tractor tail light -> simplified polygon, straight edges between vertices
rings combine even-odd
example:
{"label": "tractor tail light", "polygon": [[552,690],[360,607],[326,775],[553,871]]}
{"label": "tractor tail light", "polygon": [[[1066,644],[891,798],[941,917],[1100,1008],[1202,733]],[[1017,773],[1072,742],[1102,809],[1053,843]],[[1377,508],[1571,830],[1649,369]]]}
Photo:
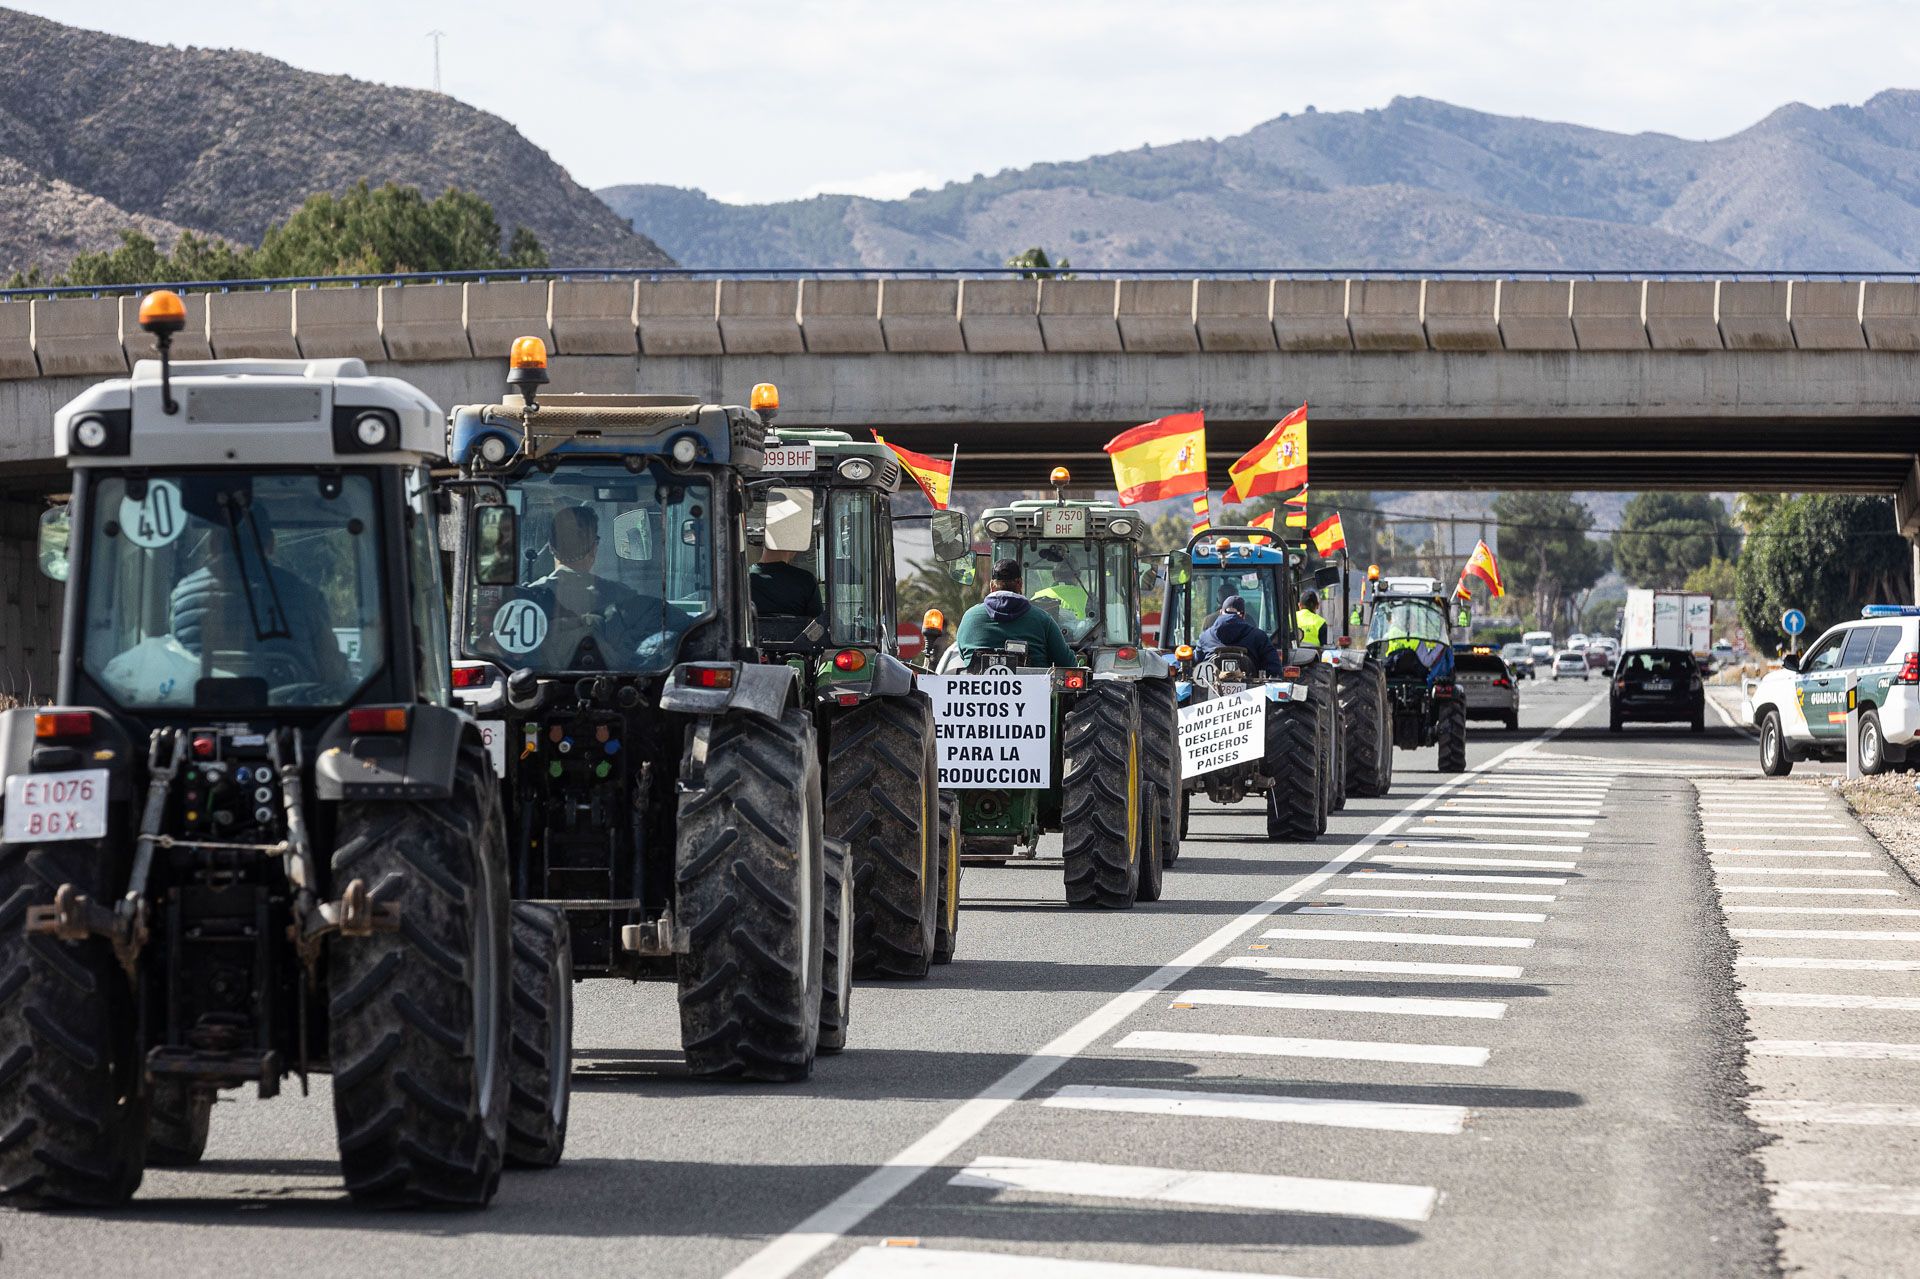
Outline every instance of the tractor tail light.
{"label": "tractor tail light", "polygon": [[36,738],[44,739],[83,738],[91,736],[93,729],[93,714],[89,711],[57,711],[34,714],[34,730]]}
{"label": "tractor tail light", "polygon": [[411,712],[406,707],[364,707],[350,709],[348,713],[348,731],[355,734],[400,733],[407,731]]}
{"label": "tractor tail light", "polygon": [[1064,687],[1070,690],[1084,689],[1086,679],[1084,671],[1068,671],[1064,676]]}
{"label": "tractor tail light", "polygon": [[1907,655],[1899,673],[1894,680],[1895,684],[1908,685],[1920,685],[1920,652],[1914,652]]}
{"label": "tractor tail light", "polygon": [[452,670],[452,686],[458,689],[484,687],[492,682],[492,672],[487,666],[481,665],[455,666]]}
{"label": "tractor tail light", "polygon": [[693,687],[713,689],[731,689],[734,684],[734,669],[728,666],[704,667],[682,667],[682,683]]}
{"label": "tractor tail light", "polygon": [[1132,661],[1136,656],[1136,650],[1130,646],[1120,646],[1116,652],[1116,656],[1119,660],[1126,661]]}
{"label": "tractor tail light", "polygon": [[1289,681],[1296,681],[1300,678],[1301,672],[1301,668],[1293,665],[1283,666],[1282,675],[1283,678]]}
{"label": "tractor tail light", "polygon": [[832,661],[838,671],[853,673],[863,670],[867,664],[866,654],[857,649],[846,649],[837,653]]}

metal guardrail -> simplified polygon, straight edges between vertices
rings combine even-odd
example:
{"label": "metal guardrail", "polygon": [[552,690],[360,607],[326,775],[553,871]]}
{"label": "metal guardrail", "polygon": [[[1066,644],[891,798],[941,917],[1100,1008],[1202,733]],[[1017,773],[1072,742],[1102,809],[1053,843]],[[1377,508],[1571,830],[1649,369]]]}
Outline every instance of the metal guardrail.
{"label": "metal guardrail", "polygon": [[738,269],[569,267],[529,270],[524,268],[155,282],[105,285],[45,286],[0,289],[0,301],[60,297],[112,297],[136,295],[160,288],[199,292],[267,291],[302,288],[493,282],[603,280],[1004,279],[1041,278],[1110,279],[1309,280],[1617,280],[1769,282],[1795,280],[1831,280],[1920,283],[1920,271],[1665,270],[1530,268],[1275,267],[1271,268],[1011,268],[979,267],[927,268],[742,268]]}

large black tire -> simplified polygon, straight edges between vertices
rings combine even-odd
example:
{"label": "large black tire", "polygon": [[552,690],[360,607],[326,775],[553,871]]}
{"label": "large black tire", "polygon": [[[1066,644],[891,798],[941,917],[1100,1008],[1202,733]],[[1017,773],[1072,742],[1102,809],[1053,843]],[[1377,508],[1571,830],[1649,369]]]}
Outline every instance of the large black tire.
{"label": "large black tire", "polygon": [[1379,707],[1379,772],[1380,785],[1376,795],[1384,796],[1390,793],[1394,770],[1393,704],[1384,669],[1380,669],[1378,677]]}
{"label": "large black tire", "polygon": [[1445,773],[1456,773],[1464,771],[1466,766],[1466,723],[1464,706],[1459,700],[1448,700],[1438,711],[1437,741],[1438,751],[1438,771]]}
{"label": "large black tire", "polygon": [[863,975],[909,979],[925,978],[933,959],[938,911],[938,771],[931,704],[917,692],[909,697],[870,699],[844,711],[831,721],[824,785],[828,836],[846,839],[851,850],[854,906],[853,937],[855,970]]}
{"label": "large black tire", "polygon": [[1325,834],[1328,829],[1335,789],[1335,730],[1338,714],[1331,692],[1316,679],[1311,685],[1318,746],[1318,770],[1320,782],[1316,815],[1316,835]]}
{"label": "large black tire", "polygon": [[823,958],[820,1028],[817,1052],[824,1054],[837,1053],[845,1048],[850,1031],[853,966],[853,929],[854,911],[852,885],[848,872],[850,854],[846,841],[831,837],[825,840]]}
{"label": "large black tire", "polygon": [[328,942],[329,1048],[341,1165],[348,1192],[363,1202],[479,1206],[492,1199],[505,1153],[508,1108],[511,963],[505,845],[497,782],[476,736],[462,743],[452,800],[433,802],[353,801],[341,805],[330,875],[336,894],[354,880],[364,881],[374,902],[399,906],[400,929]]}
{"label": "large black tire", "polygon": [[957,939],[960,928],[961,884],[962,875],[961,848],[962,843],[958,796],[952,792],[942,792],[940,800],[940,819],[942,872],[940,878],[939,914],[936,929],[934,960],[936,964],[950,963],[957,952]]}
{"label": "large black tire", "polygon": [[[1863,775],[1876,775],[1886,772],[1889,766],[1889,754],[1883,730],[1876,709],[1870,708],[1860,713],[1858,759],[1860,770]],[[1692,732],[1704,732],[1704,712],[1695,715]]]}
{"label": "large black tire", "polygon": [[127,1202],[141,1182],[148,1131],[129,982],[103,939],[71,943],[23,932],[28,906],[51,904],[62,883],[98,902],[111,905],[119,887],[107,877],[113,859],[98,842],[70,842],[30,848],[0,848],[0,1202],[23,1207],[113,1207]]}
{"label": "large black tire", "polygon": [[805,712],[789,709],[778,724],[744,712],[709,721],[705,783],[679,798],[676,873],[680,917],[690,933],[691,948],[676,961],[683,1043],[689,1068],[696,1075],[736,1075],[764,1081],[801,1081],[810,1075],[818,1044],[824,958],[825,855],[820,777],[812,721]]}
{"label": "large black tire", "polygon": [[1062,823],[1065,897],[1070,906],[1128,909],[1135,903],[1138,885],[1142,816],[1139,810],[1143,766],[1139,709],[1135,686],[1125,681],[1096,681],[1079,694],[1065,717],[1063,736]]}
{"label": "large black tire", "polygon": [[1143,778],[1140,805],[1141,828],[1136,900],[1142,902],[1157,902],[1162,896],[1165,866],[1162,854],[1165,837],[1162,831],[1161,814],[1162,795],[1150,779]]}
{"label": "large black tire", "polygon": [[[1182,830],[1180,824],[1180,798],[1182,794],[1182,758],[1178,745],[1178,713],[1177,692],[1171,679],[1140,681],[1139,686],[1143,760],[1143,770],[1159,796],[1157,821],[1160,866],[1171,866],[1177,861]],[[1147,900],[1158,900],[1157,892]]]}
{"label": "large black tire", "polygon": [[1264,768],[1274,781],[1266,796],[1268,839],[1311,843],[1318,835],[1320,781],[1317,712],[1310,704],[1269,704],[1266,711],[1266,754]]}
{"label": "large black tire", "polygon": [[570,1104],[573,975],[569,926],[564,911],[527,902],[512,905],[512,1000],[507,1162],[520,1168],[550,1168],[559,1163],[564,1149]]}
{"label": "large black tire", "polygon": [[1329,739],[1328,758],[1329,813],[1344,809],[1347,800],[1345,726],[1340,707],[1339,687],[1342,673],[1336,665],[1320,662],[1313,669],[1314,695],[1317,700],[1323,698],[1328,710]]}
{"label": "large black tire", "polygon": [[1346,782],[1349,795],[1361,797],[1376,797],[1386,794],[1390,775],[1391,747],[1385,675],[1383,668],[1369,661],[1360,670],[1343,674],[1340,687],[1346,761]]}
{"label": "large black tire", "polygon": [[1786,744],[1783,727],[1777,712],[1770,708],[1761,712],[1759,726],[1759,738],[1761,769],[1763,775],[1771,777],[1785,776],[1791,773],[1794,762]]}
{"label": "large black tire", "polygon": [[150,1087],[148,1101],[149,1124],[146,1161],[149,1166],[190,1166],[203,1157],[210,1130],[210,1121],[215,1089],[164,1076]]}

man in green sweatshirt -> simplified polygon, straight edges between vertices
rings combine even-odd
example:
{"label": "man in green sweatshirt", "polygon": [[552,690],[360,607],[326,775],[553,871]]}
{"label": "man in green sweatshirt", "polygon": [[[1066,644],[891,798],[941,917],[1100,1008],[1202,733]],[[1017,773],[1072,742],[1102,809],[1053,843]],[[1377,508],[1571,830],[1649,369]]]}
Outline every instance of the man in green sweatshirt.
{"label": "man in green sweatshirt", "polygon": [[982,603],[971,607],[962,618],[954,642],[962,660],[970,662],[975,652],[1002,649],[1009,639],[1026,642],[1029,665],[1074,666],[1079,664],[1059,625],[1043,611],[1034,608],[1021,591],[1022,582],[1021,567],[1016,559],[1003,559],[994,563],[989,583],[990,591]]}

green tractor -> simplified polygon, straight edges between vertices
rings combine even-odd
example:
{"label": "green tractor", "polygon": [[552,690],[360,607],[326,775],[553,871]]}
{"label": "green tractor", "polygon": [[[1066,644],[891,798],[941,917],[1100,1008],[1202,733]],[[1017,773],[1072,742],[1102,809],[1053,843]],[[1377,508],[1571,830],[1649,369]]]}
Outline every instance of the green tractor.
{"label": "green tractor", "polygon": [[1369,611],[1368,651],[1383,668],[1391,703],[1393,746],[1409,750],[1437,745],[1439,772],[1462,772],[1466,766],[1466,724],[1464,694],[1456,680],[1447,597],[1437,580],[1427,577],[1388,577],[1371,583],[1367,603]]}
{"label": "green tractor", "polygon": [[893,505],[904,475],[891,449],[835,431],[786,429],[774,433],[762,472],[749,486],[750,585],[761,652],[794,670],[821,744],[827,833],[849,844],[853,905],[851,947],[857,973],[914,980],[953,957],[958,928],[959,836],[951,821],[944,822],[931,701],[915,684],[916,671],[900,659],[896,619],[894,529],[900,523],[930,524],[936,560],[963,562],[970,552],[965,514],[947,509],[924,516],[894,514]]}
{"label": "green tractor", "polygon": [[[1161,897],[1163,868],[1177,859],[1180,776],[1173,669],[1156,651],[1141,644],[1139,596],[1158,580],[1158,569],[1144,564],[1138,549],[1143,526],[1138,514],[1106,501],[1069,501],[1060,496],[989,509],[980,518],[993,561],[1018,561],[1029,598],[1057,620],[1079,663],[1062,669],[1035,664],[1022,647],[963,655],[957,645],[942,655],[940,671],[949,675],[1047,675],[1045,726],[1050,745],[1049,785],[996,785],[996,769],[969,766],[992,748],[967,742],[967,725],[943,725],[943,776],[961,778],[962,852],[971,860],[1003,862],[1022,844],[1031,857],[1043,832],[1062,833],[1066,901],[1071,905],[1123,909]],[[1000,693],[982,688],[973,703],[988,707]],[[1054,469],[1056,491],[1069,480],[1065,468]],[[953,686],[965,701],[965,682]],[[971,730],[990,734],[991,724]]]}

